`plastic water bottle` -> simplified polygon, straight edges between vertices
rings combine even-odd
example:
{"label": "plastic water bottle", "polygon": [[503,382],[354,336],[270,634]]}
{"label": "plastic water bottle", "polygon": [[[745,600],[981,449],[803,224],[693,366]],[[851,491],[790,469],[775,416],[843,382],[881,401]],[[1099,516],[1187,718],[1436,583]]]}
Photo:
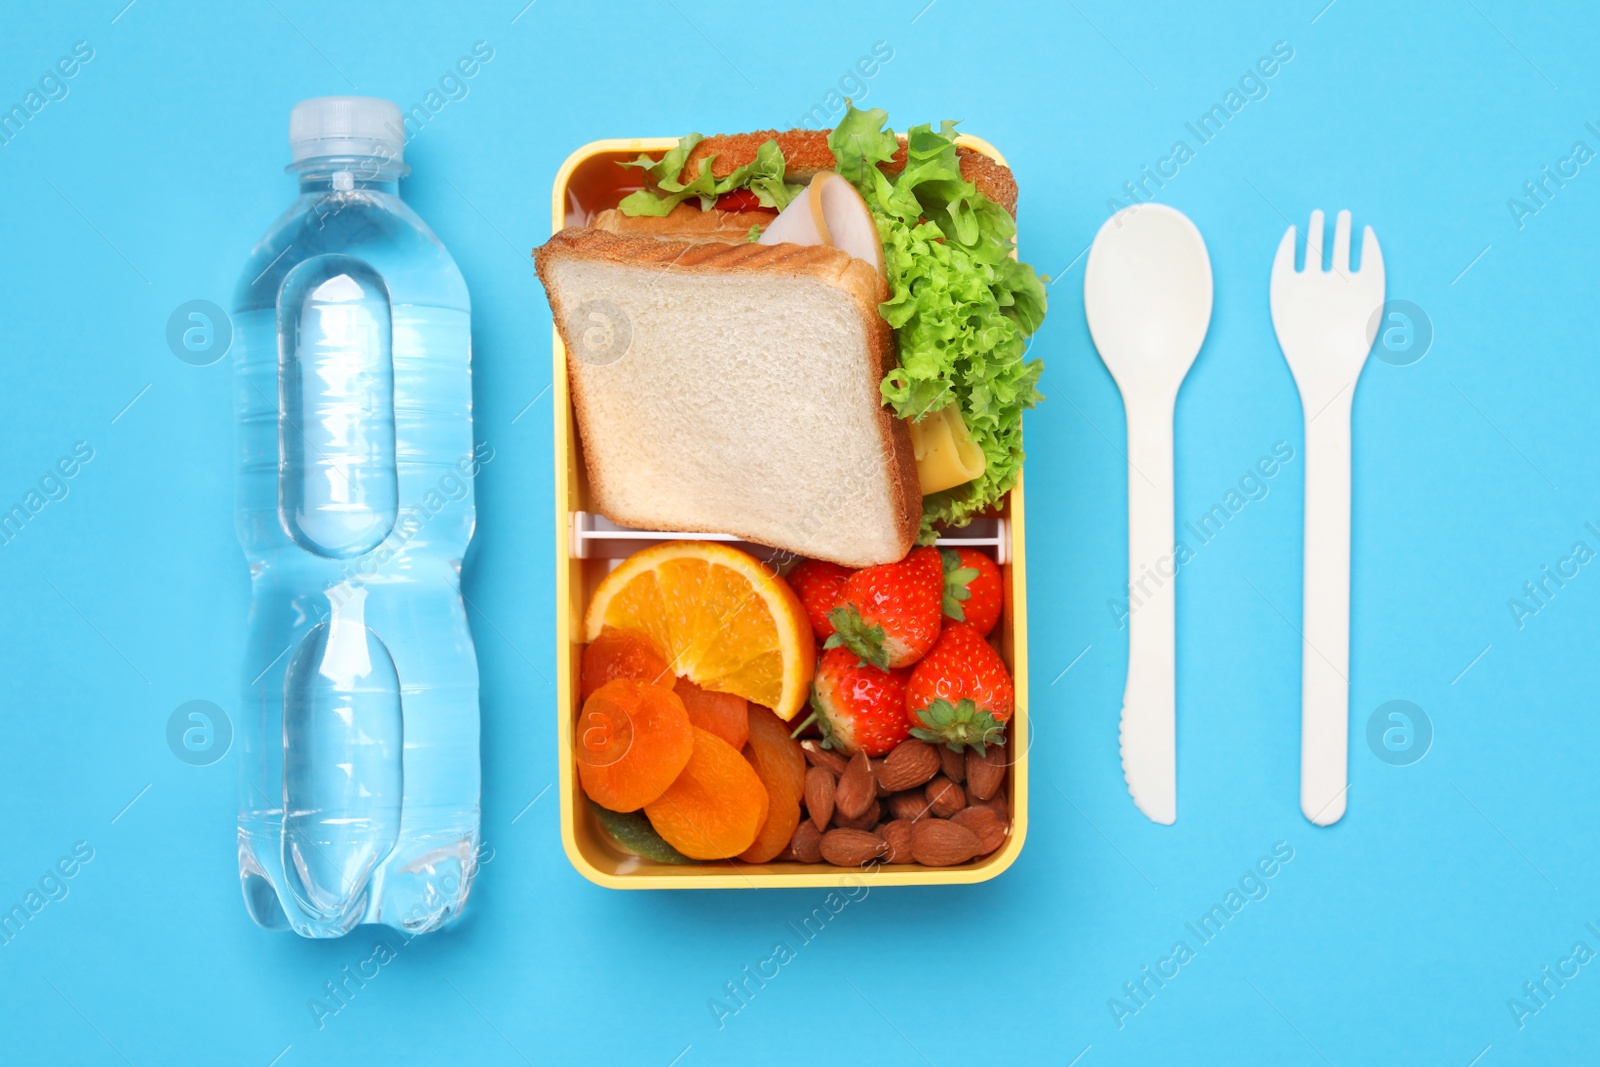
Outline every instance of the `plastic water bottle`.
{"label": "plastic water bottle", "polygon": [[357,96],[302,100],[290,114],[290,143],[299,196],[252,252],[235,293],[235,403],[239,433],[238,534],[251,569],[252,595],[240,748],[239,866],[247,910],[259,925],[312,937],[339,937],[361,922],[380,922],[414,934],[438,928],[461,911],[476,871],[480,821],[479,700],[475,652],[459,588],[461,561],[475,526],[473,475],[492,454],[474,449],[471,419],[469,299],[460,271],[438,239],[398,196],[405,136],[400,110],[388,101]]}

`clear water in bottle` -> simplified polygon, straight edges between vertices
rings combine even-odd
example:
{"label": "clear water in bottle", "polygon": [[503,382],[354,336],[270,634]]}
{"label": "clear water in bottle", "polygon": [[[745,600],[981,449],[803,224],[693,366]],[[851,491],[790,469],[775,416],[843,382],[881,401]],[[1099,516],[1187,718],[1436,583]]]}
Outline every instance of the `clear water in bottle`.
{"label": "clear water in bottle", "polygon": [[240,739],[239,865],[246,905],[257,924],[313,937],[339,937],[361,922],[381,922],[413,934],[437,929],[461,911],[477,869],[480,785],[478,676],[475,652],[459,588],[461,562],[475,524],[473,476],[492,453],[474,447],[471,419],[469,300],[463,278],[443,245],[399,197],[404,133],[399,108],[381,99],[334,97],[300,102],[291,116],[290,141],[300,195],[252,252],[235,293],[235,403],[239,432],[238,534],[252,571],[252,598]]}

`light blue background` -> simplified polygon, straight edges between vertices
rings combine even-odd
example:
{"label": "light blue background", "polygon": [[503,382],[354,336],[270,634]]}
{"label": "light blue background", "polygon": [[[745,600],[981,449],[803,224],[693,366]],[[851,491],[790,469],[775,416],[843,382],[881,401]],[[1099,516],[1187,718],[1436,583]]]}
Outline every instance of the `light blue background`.
{"label": "light blue background", "polygon": [[[1589,964],[1519,1030],[1506,1003],[1600,924],[1596,694],[1600,564],[1591,563],[1520,629],[1506,603],[1600,524],[1595,427],[1599,171],[1590,163],[1519,229],[1506,202],[1600,125],[1597,17],[1588,4],[1473,0],[1188,4],[1087,0],[1004,10],[961,0],[784,5],[644,1],[607,11],[563,0],[414,5],[109,1],[7,6],[0,42],[0,103],[14,103],[79,39],[95,56],[1,153],[0,505],[8,508],[81,439],[96,456],[0,554],[5,741],[0,750],[0,908],[10,909],[77,840],[96,855],[0,954],[0,1060],[29,1064],[668,1063],[1043,1063],[1501,1064],[1593,1062],[1600,1033],[1600,961]],[[549,315],[527,253],[548,235],[549,182],[566,154],[592,138],[794,126],[878,40],[895,52],[863,94],[901,126],[952,117],[1003,149],[1020,179],[1022,254],[1057,280],[1037,343],[1048,401],[1027,421],[1034,746],[1030,836],[1018,863],[994,883],[946,890],[875,889],[841,914],[719,1031],[707,1003],[822,901],[817,891],[630,894],[592,887],[563,858],[554,796]],[[483,673],[484,836],[494,851],[459,927],[409,945],[319,1030],[306,1003],[385,933],[315,944],[251,927],[236,887],[233,758],[199,769],[175,760],[163,736],[172,709],[196,698],[236,711],[248,578],[234,535],[230,365],[186,366],[165,345],[168,314],[191,298],[226,303],[246,252],[293,195],[283,167],[288,108],[301,97],[355,91],[414,104],[480,39],[495,57],[409,145],[405,195],[455,254],[474,296],[476,435],[497,453],[479,479],[479,525],[465,578]],[[1084,328],[1081,255],[1124,182],[1155,161],[1278,40],[1295,58],[1160,193],[1206,235],[1218,288],[1211,332],[1177,407],[1178,517],[1197,518],[1281,440],[1297,455],[1179,577],[1179,823],[1156,828],[1126,798],[1115,745],[1127,641],[1107,606],[1126,578],[1125,476],[1121,401]],[[1301,411],[1267,317],[1267,268],[1286,223],[1349,207],[1382,238],[1391,295],[1425,308],[1437,335],[1421,363],[1369,363],[1356,401],[1350,814],[1333,829],[1313,829],[1297,806]],[[1119,1030],[1107,1001],[1152,964],[1277,841],[1295,850],[1269,887]],[[1391,698],[1417,702],[1437,732],[1427,757],[1406,768],[1381,763],[1364,743],[1367,716]]]}

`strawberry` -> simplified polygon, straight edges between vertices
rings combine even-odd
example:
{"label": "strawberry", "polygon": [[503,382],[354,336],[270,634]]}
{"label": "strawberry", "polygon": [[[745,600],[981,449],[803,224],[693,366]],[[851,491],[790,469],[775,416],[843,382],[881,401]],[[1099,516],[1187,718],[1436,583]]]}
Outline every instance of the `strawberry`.
{"label": "strawberry", "polygon": [[826,648],[846,647],[866,662],[885,670],[909,666],[928,652],[938,638],[942,619],[943,561],[937,549],[920,546],[899,562],[866,568],[850,576],[840,592],[839,605],[828,616],[836,632],[826,641]]}
{"label": "strawberry", "polygon": [[827,616],[838,606],[841,590],[853,572],[835,563],[819,560],[804,560],[787,574],[787,581],[802,603],[816,637],[820,641],[831,637],[835,631]]}
{"label": "strawberry", "polygon": [[823,734],[822,746],[849,755],[862,751],[872,758],[885,755],[907,737],[910,725],[905,713],[907,670],[885,671],[863,663],[849,650],[839,647],[826,651],[817,665],[812,692],[813,713],[793,731],[795,736],[815,722]]}
{"label": "strawberry", "polygon": [[944,572],[943,612],[946,617],[969,623],[986,638],[998,623],[1003,607],[1003,584],[1000,569],[990,556],[974,548],[941,549]]}
{"label": "strawberry", "polygon": [[1014,704],[1013,684],[1005,663],[980,632],[968,623],[947,623],[936,646],[916,666],[906,687],[906,711],[912,737],[960,751],[968,744],[982,754],[987,744],[1004,744],[1004,725],[1011,717]]}

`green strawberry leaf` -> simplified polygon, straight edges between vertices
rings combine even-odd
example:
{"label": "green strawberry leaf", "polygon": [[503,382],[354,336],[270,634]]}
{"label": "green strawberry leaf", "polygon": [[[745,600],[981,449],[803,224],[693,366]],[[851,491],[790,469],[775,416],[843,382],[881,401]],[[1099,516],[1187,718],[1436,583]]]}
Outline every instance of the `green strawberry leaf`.
{"label": "green strawberry leaf", "polygon": [[971,598],[970,582],[979,576],[978,569],[961,566],[959,554],[949,549],[940,549],[944,572],[944,589],[942,607],[943,614],[957,621],[965,621],[964,611],[961,602]]}
{"label": "green strawberry leaf", "polygon": [[825,650],[843,646],[858,656],[861,663],[869,663],[881,670],[888,670],[889,653],[885,644],[886,636],[883,626],[866,622],[853,605],[846,604],[830,612],[828,617],[836,632],[828,638],[824,645]]}
{"label": "green strawberry leaf", "polygon": [[798,724],[790,734],[791,739],[796,739],[809,727],[820,720],[826,721],[813,691],[811,702],[813,710],[810,716]]}
{"label": "green strawberry leaf", "polygon": [[960,752],[969,746],[983,756],[988,744],[1003,745],[1005,725],[986,710],[978,710],[972,700],[963,698],[954,707],[947,700],[937,699],[916,714],[924,725],[910,729],[911,736],[932,744],[944,744],[953,751]]}
{"label": "green strawberry leaf", "polygon": [[822,713],[819,704],[819,714],[817,718],[817,725],[821,735],[820,748],[831,749],[836,747],[835,732],[835,725],[832,719],[826,713]]}
{"label": "green strawberry leaf", "polygon": [[812,713],[791,732],[790,736],[793,740],[814,723],[822,736],[820,747],[827,749],[836,749],[843,751],[842,745],[836,742],[834,735],[836,726],[818,696],[813,685],[811,700]]}

